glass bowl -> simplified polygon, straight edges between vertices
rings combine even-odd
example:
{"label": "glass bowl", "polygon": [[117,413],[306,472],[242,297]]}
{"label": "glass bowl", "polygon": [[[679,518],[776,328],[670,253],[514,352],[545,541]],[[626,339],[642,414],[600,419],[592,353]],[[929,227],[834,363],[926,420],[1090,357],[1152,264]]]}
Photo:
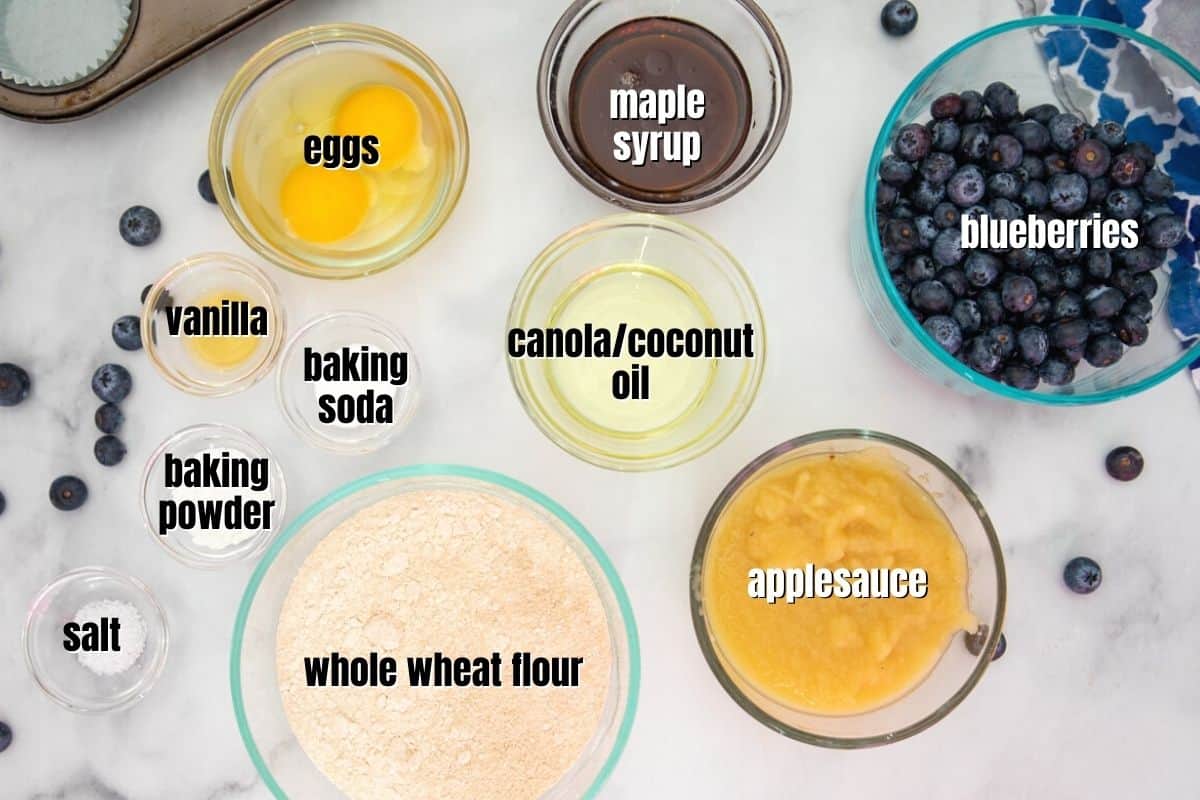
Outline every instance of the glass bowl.
{"label": "glass bowl", "polygon": [[[1102,19],[1065,16],[1046,16],[1014,20],[982,31],[952,46],[921,71],[897,99],[884,121],[870,157],[851,226],[852,265],[860,293],[877,328],[897,352],[926,376],[969,395],[989,393],[1012,399],[1058,406],[1102,403],[1135,394],[1160,383],[1200,357],[1200,338],[1183,348],[1163,307],[1168,296],[1197,280],[1193,269],[1157,270],[1154,274],[1162,287],[1154,299],[1155,313],[1146,344],[1128,349],[1119,363],[1096,371],[1082,362],[1075,382],[1062,388],[1043,385],[1034,391],[1017,389],[971,370],[937,345],[908,309],[889,276],[875,220],[876,186],[879,165],[899,127],[927,119],[929,103],[943,93],[983,88],[992,81],[1005,81],[1019,93],[1023,110],[1041,103],[1053,103],[1094,124],[1099,115],[1094,102],[1079,102],[1079,91],[1068,91],[1058,68],[1051,69],[1042,54],[1056,35],[1104,45],[1088,49],[1088,58],[1098,59],[1104,76],[1117,76],[1117,69],[1107,69],[1117,60],[1136,63],[1139,73],[1200,92],[1200,70],[1167,46],[1142,33]],[[1154,122],[1179,124],[1183,117],[1168,97],[1167,108],[1130,109],[1132,117],[1153,112]],[[1178,175],[1185,159],[1177,154],[1169,163],[1157,165],[1169,174]],[[1125,98],[1125,86],[1112,90]]]}
{"label": "glass bowl", "polygon": [[[277,397],[288,423],[307,443],[339,453],[364,453],[376,450],[389,443],[407,426],[418,406],[421,374],[416,356],[407,340],[385,321],[369,314],[356,312],[332,312],[315,317],[299,329],[285,348],[277,375]],[[393,420],[389,423],[342,422],[336,417],[327,423],[321,419],[323,409],[318,400],[325,382],[306,380],[305,348],[314,348],[321,353],[348,347],[356,351],[365,345],[375,352],[406,354],[407,363],[406,383],[399,387],[386,382],[347,382],[339,384],[338,391],[362,394],[372,390],[377,397],[386,394],[393,398]]]}
{"label": "glass bowl", "polygon": [[[194,395],[214,397],[237,393],[255,384],[269,372],[279,353],[285,337],[286,317],[276,286],[259,268],[235,255],[215,252],[201,254],[185,259],[173,267],[151,288],[144,303],[141,321],[141,335],[151,362],[162,376],[175,387]],[[219,292],[236,294],[265,309],[267,333],[243,359],[227,366],[206,362],[195,355],[190,345],[192,337],[184,335],[172,336],[169,332],[167,317],[169,307],[201,303]]]}
{"label": "glass bowl", "polygon": [[[356,278],[388,269],[415,253],[441,229],[456,205],[465,182],[469,158],[468,131],[459,99],[446,76],[426,54],[400,37],[382,29],[343,22],[306,28],[285,36],[264,47],[243,66],[226,87],[216,107],[209,137],[209,164],[214,192],[227,221],[250,247],[275,264],[299,274],[328,279]],[[277,228],[265,213],[255,213],[237,198],[234,185],[235,141],[240,124],[246,119],[259,91],[282,70],[306,59],[342,52],[364,53],[386,58],[420,78],[430,90],[420,101],[437,111],[439,122],[431,134],[439,138],[448,152],[436,194],[423,215],[408,222],[381,241],[355,249],[303,244]]]}
{"label": "glass bowl", "polygon": [[[27,666],[35,682],[48,697],[69,710],[82,713],[112,712],[133,705],[148,693],[162,672],[169,648],[169,635],[164,612],[147,587],[140,581],[105,567],[91,566],[67,572],[44,587],[33,600],[23,629],[22,642]],[[67,652],[63,646],[63,626],[74,619],[78,611],[86,604],[108,600],[126,603],[137,609],[146,629],[145,649],[131,667],[120,673],[102,676],[81,664],[76,653]]]}
{"label": "glass bowl", "polygon": [[[792,94],[790,67],[783,42],[767,16],[753,0],[715,0],[711,2],[683,4],[672,0],[575,0],[563,13],[545,45],[538,71],[537,96],[542,125],[551,148],[572,177],[597,196],[622,207],[638,211],[680,213],[712,206],[743,189],[766,166],[778,147],[788,123]],[[570,86],[581,59],[596,40],[622,23],[649,17],[663,17],[697,24],[725,42],[740,61],[749,85],[751,116],[749,131],[740,149],[722,171],[681,193],[644,192],[616,181],[597,170],[584,155],[571,127],[568,99]]]}
{"label": "glass bowl", "polygon": [[[551,327],[562,309],[562,298],[572,296],[579,283],[609,265],[644,266],[668,274],[684,283],[704,305],[712,327],[740,329],[749,324],[753,330],[754,358],[715,358],[710,380],[686,412],[672,422],[646,430],[620,430],[592,422],[564,399],[552,376],[553,359],[508,358],[509,374],[522,404],[538,428],[562,449],[590,463],[615,470],[638,471],[665,468],[691,460],[717,445],[737,427],[753,403],[762,377],[767,350],[765,327],[758,300],[747,274],[728,251],[702,231],[668,217],[645,214],[618,214],[570,230],[546,247],[529,267],[516,290],[508,315],[507,330]],[[613,369],[625,367],[630,359],[613,358]]]}
{"label": "glass bowl", "polygon": [[[937,457],[915,445],[895,437],[866,430],[832,430],[806,435],[783,443],[759,456],[734,476],[718,496],[703,523],[695,546],[690,575],[690,598],[693,623],[700,647],[717,680],[738,705],[754,718],[778,733],[808,743],[832,748],[849,749],[883,745],[913,736],[946,716],[975,688],[989,665],[1002,631],[1006,600],[1006,578],[1001,548],[988,514],[964,480]],[[880,447],[905,466],[914,480],[931,495],[947,518],[965,552],[968,569],[968,608],[980,623],[976,631],[956,633],[932,671],[907,693],[884,706],[863,713],[837,716],[810,713],[780,703],[742,677],[724,653],[707,620],[703,600],[703,584],[708,544],[723,514],[744,487],[757,476],[796,459],[816,455],[855,452]]]}
{"label": "glass bowl", "polygon": [[275,638],[280,612],[290,586],[304,560],[325,537],[347,519],[376,502],[401,493],[432,489],[476,491],[491,494],[534,513],[558,530],[593,578],[609,627],[613,659],[612,676],[602,722],[579,761],[544,797],[567,799],[594,796],[614,768],[629,736],[636,708],[640,681],[639,643],[632,610],[619,576],[601,547],[576,519],[551,499],[512,478],[481,469],[444,465],[416,465],[372,474],[336,490],[304,511],[272,546],[253,574],[239,606],[233,637],[230,666],[234,709],[242,739],[263,781],[276,797],[339,798],[343,796],[305,755],[290,728],[283,709],[277,679]]}
{"label": "glass bowl", "polygon": [[[158,446],[147,461],[140,481],[140,504],[146,529],[153,540],[175,558],[188,566],[204,569],[213,569],[253,559],[259,555],[281,528],[286,511],[286,482],[279,462],[266,446],[245,431],[231,426],[213,423],[187,427],[170,436]],[[227,500],[237,495],[260,502],[273,500],[272,524],[244,536],[223,529],[204,531],[175,530],[160,536],[160,510],[163,502],[174,499],[178,498],[198,502]],[[260,492],[250,488],[195,488],[166,486],[166,454],[179,459],[202,457],[207,452],[218,458],[225,451],[236,457],[267,458],[267,488]]]}

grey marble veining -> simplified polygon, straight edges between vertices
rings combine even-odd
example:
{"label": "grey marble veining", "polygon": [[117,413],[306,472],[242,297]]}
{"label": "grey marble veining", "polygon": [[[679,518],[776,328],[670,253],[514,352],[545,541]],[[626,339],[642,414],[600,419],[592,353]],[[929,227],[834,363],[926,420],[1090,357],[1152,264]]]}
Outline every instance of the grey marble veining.
{"label": "grey marble veining", "polygon": [[[1184,375],[1138,397],[1102,408],[1050,410],[961,397],[920,378],[877,337],[856,294],[848,262],[849,209],[871,144],[887,107],[913,73],[954,40],[1017,13],[1014,4],[989,0],[922,0],[919,29],[904,41],[887,40],[878,30],[879,0],[769,0],[765,4],[788,44],[797,86],[790,130],[774,161],[747,190],[720,206],[688,217],[728,246],[749,269],[763,302],[771,349],[761,394],[743,425],[711,454],[667,473],[622,476],[574,461],[543,438],[520,410],[504,369],[500,337],[510,296],[531,257],[562,230],[613,210],[570,180],[541,135],[533,90],[538,56],[562,2],[298,1],[111,110],[68,126],[36,127],[0,118],[0,357],[32,366],[37,392],[24,406],[0,412],[0,488],[9,500],[0,524],[0,716],[15,729],[16,743],[0,757],[0,798],[258,800],[267,796],[239,740],[228,693],[228,650],[234,615],[250,567],[205,574],[177,564],[148,539],[136,505],[140,466],[157,443],[184,425],[220,420],[252,430],[281,456],[288,481],[289,518],[338,485],[381,468],[424,461],[459,462],[500,470],[540,488],[577,514],[607,548],[628,586],[643,640],[643,693],[633,738],[603,797],[833,797],[992,798],[1194,796],[1193,749],[1200,726],[1200,694],[1193,667],[1199,649],[1200,402]],[[360,308],[387,316],[412,340],[425,372],[424,401],[411,428],[383,454],[342,458],[306,447],[285,425],[268,382],[232,398],[202,401],[172,391],[140,356],[121,355],[107,337],[112,319],[137,310],[139,290],[177,260],[210,249],[248,251],[193,187],[204,164],[209,115],[222,87],[241,63],[268,40],[303,25],[344,19],[381,25],[413,40],[441,64],[459,90],[472,132],[472,166],[461,204],[441,235],[407,265],[367,280],[329,285],[275,272],[294,324],[328,309]],[[695,642],[687,605],[687,571],[696,532],[711,500],[734,472],[762,450],[803,432],[842,426],[870,426],[914,440],[962,469],[974,483],[1003,537],[1009,579],[1008,654],[951,717],[910,741],[866,752],[828,752],[785,740],[745,716],[712,678]],[[27,675],[18,644],[28,602],[42,585],[64,570],[88,564],[108,564],[146,580],[165,606],[174,637],[166,671],[152,694],[128,712],[98,718],[73,715],[44,698]],[[90,371],[106,359],[130,365],[138,386],[126,405],[128,461],[108,471],[92,462]],[[133,250],[116,236],[118,213],[138,201],[161,212],[165,233],[153,247]],[[1072,596],[1060,586],[1060,566],[1079,551],[1094,555],[1106,568],[1104,587],[1089,599]],[[1100,467],[1104,452],[1122,443],[1136,443],[1149,459],[1145,476],[1133,485],[1114,485]],[[93,497],[78,514],[56,513],[45,500],[49,480],[71,470],[87,477]]]}

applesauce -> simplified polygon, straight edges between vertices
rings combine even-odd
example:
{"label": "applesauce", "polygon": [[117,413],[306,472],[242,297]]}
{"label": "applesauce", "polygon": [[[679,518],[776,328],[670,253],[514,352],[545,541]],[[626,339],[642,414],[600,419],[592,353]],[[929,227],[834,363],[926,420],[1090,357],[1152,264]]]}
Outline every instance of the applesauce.
{"label": "applesauce", "polygon": [[[796,458],[752,478],[738,492],[715,525],[707,549],[700,590],[712,637],[733,668],[749,683],[778,702],[809,713],[839,715],[863,713],[887,704],[914,688],[933,668],[958,630],[975,630],[976,622],[967,605],[967,559],[961,543],[933,497],[912,478],[902,463],[880,447],[855,452],[818,454]],[[751,570],[802,569],[810,564],[817,569],[859,574],[869,571],[924,571],[928,581],[922,596],[806,597],[790,603],[751,597]]]}

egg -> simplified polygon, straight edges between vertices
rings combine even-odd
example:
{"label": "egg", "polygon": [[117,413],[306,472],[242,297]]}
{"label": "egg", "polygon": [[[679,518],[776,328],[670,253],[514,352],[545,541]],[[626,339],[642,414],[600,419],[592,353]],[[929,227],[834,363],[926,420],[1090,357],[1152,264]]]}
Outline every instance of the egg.
{"label": "egg", "polygon": [[283,182],[280,192],[280,210],[293,235],[308,242],[319,244],[335,242],[345,238],[357,231],[366,216],[371,204],[371,189],[365,176],[360,172],[341,169],[329,170],[321,167],[302,164],[292,169]]}
{"label": "egg", "polygon": [[354,90],[340,105],[334,123],[335,132],[339,135],[374,136],[378,138],[380,155],[379,168],[392,169],[406,165],[422,148],[422,122],[419,109],[410,96],[401,90],[384,84],[372,84]]}

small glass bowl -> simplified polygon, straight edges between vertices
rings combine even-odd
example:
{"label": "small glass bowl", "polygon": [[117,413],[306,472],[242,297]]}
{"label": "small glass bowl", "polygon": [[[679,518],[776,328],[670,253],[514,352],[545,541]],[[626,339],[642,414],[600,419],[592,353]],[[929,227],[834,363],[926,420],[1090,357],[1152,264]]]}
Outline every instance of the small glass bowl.
{"label": "small glass bowl", "polygon": [[[140,483],[140,502],[145,527],[152,539],[178,560],[189,566],[202,569],[214,569],[253,559],[263,551],[281,528],[286,510],[286,481],[278,461],[267,447],[243,430],[223,424],[201,424],[184,428],[168,438],[157,447],[145,466]],[[159,510],[161,501],[172,499],[175,492],[201,500],[219,500],[239,494],[261,500],[270,499],[276,501],[272,510],[273,524],[239,540],[231,541],[223,548],[202,545],[195,537],[223,537],[224,531],[193,531],[176,530],[166,535],[159,535]],[[195,489],[166,487],[166,453],[181,459],[197,456],[207,451],[228,451],[233,455],[268,459],[268,489],[262,493],[249,489]]]}
{"label": "small glass bowl", "polygon": [[279,687],[275,639],[283,604],[302,564],[330,533],[358,512],[382,500],[407,493],[436,490],[486,493],[529,511],[552,526],[582,562],[593,581],[606,618],[612,650],[611,678],[602,720],[578,761],[544,796],[545,800],[571,800],[595,797],[615,767],[626,745],[636,713],[641,677],[640,645],[633,611],[620,578],[604,550],[578,520],[554,500],[507,476],[481,469],[454,465],[415,465],[372,474],[331,492],[296,518],[258,564],[244,592],[235,622],[230,659],[231,692],[240,735],[263,782],[277,798],[302,796],[308,800],[336,800],[344,797],[304,753],[283,710]]}
{"label": "small glass bowl", "polygon": [[[1052,37],[1077,37],[1079,41],[1110,42],[1106,49],[1090,48],[1087,55],[1099,65],[1089,74],[1104,75],[1105,89],[1123,73],[1109,66],[1120,62],[1176,85],[1200,91],[1200,69],[1164,44],[1140,32],[1103,19],[1066,16],[1045,16],[1014,20],[983,30],[949,48],[916,75],[891,108],[876,139],[851,222],[851,259],[859,291],[877,328],[896,352],[926,376],[970,396],[988,393],[1011,399],[1055,406],[1095,404],[1127,397],[1153,387],[1200,358],[1200,337],[1181,346],[1164,307],[1167,297],[1196,281],[1195,270],[1160,268],[1153,273],[1161,287],[1154,299],[1155,314],[1146,344],[1128,349],[1119,363],[1096,370],[1081,361],[1079,378],[1067,386],[1056,387],[1043,384],[1033,391],[1018,389],[978,373],[941,348],[916,320],[891,280],[876,223],[876,190],[879,165],[899,127],[927,118],[930,101],[944,93],[983,88],[992,81],[1005,81],[1019,93],[1023,110],[1044,102],[1061,106],[1094,124],[1097,116],[1061,85],[1061,76],[1046,63],[1042,51]],[[1131,109],[1132,118],[1149,112],[1156,124],[1179,124],[1183,117],[1168,97],[1167,108]],[[1187,159],[1178,156],[1159,167],[1176,178],[1181,188],[1192,180],[1184,168]],[[1110,87],[1121,98],[1131,97],[1126,85]]]}
{"label": "small glass bowl", "polygon": [[[590,424],[564,404],[549,377],[550,360],[507,358],[510,378],[525,409],[539,429],[558,446],[581,459],[606,468],[625,471],[646,471],[678,465],[697,457],[718,444],[735,429],[753,404],[763,373],[767,350],[765,327],[759,303],[747,273],[729,252],[701,230],[668,217],[646,214],[618,214],[577,227],[549,244],[529,267],[518,286],[509,311],[507,329],[547,327],[563,294],[586,275],[609,265],[645,265],[673,274],[692,287],[711,313],[713,326],[724,328],[752,325],[756,350],[753,358],[717,358],[714,375],[697,406],[680,420],[666,426],[639,433],[616,431]],[[612,359],[615,369],[624,362]]]}
{"label": "small glass bowl", "polygon": [[[719,494],[704,521],[694,551],[690,576],[690,601],[694,627],[703,654],[721,687],[752,717],[778,733],[811,744],[842,750],[890,744],[920,732],[949,714],[975,687],[990,663],[1001,634],[1006,602],[1006,581],[1002,551],[990,518],[975,494],[951,468],[931,453],[902,439],[866,430],[830,430],[798,437],[765,452],[740,471]],[[833,716],[812,713],[781,704],[743,678],[724,653],[707,620],[703,600],[703,585],[708,545],[726,509],[753,478],[798,458],[882,448],[907,468],[912,478],[926,490],[942,510],[963,547],[968,565],[968,607],[980,622],[976,631],[956,633],[932,671],[905,695],[884,706],[859,714]]]}
{"label": "small glass bowl", "polygon": [[[213,397],[230,395],[248,388],[263,378],[273,366],[285,338],[286,316],[275,284],[259,268],[235,255],[214,252],[196,255],[175,265],[151,288],[144,303],[141,322],[142,339],[151,361],[160,374],[172,385],[190,394]],[[168,306],[198,304],[217,292],[235,293],[266,309],[268,330],[252,354],[240,363],[226,368],[204,363],[189,350],[187,335],[171,336],[168,332],[166,313]]]}
{"label": "small glass bowl", "polygon": [[[769,162],[782,139],[790,114],[792,89],[790,67],[783,41],[767,16],[753,0],[717,0],[701,3],[681,3],[676,0],[577,0],[568,7],[549,36],[539,66],[537,82],[538,105],[544,132],[552,149],[572,177],[597,196],[629,210],[679,214],[715,205],[748,185]],[[583,154],[570,123],[569,91],[576,69],[590,46],[603,35],[623,23],[649,17],[664,17],[698,24],[725,42],[741,62],[750,88],[751,121],[740,151],[721,172],[683,192],[660,193],[638,190],[615,181],[598,171]]]}
{"label": "small glass bowl", "polygon": [[[294,430],[308,443],[339,453],[367,453],[378,449],[389,443],[408,425],[418,406],[421,373],[415,353],[405,337],[383,320],[369,314],[357,312],[332,312],[315,317],[299,329],[285,347],[276,379],[277,397],[285,417]],[[362,423],[322,422],[319,418],[318,392],[322,382],[311,383],[305,380],[305,348],[311,347],[323,352],[348,347],[356,350],[365,344],[372,352],[407,353],[407,382],[400,387],[385,383],[356,382],[344,384],[341,391],[363,392],[372,388],[377,394],[390,393],[393,398],[393,421],[389,423]]]}
{"label": "small glass bowl", "polygon": [[[67,572],[44,587],[32,602],[23,631],[22,642],[27,666],[35,682],[48,697],[69,710],[81,713],[101,713],[126,708],[136,703],[148,693],[162,672],[169,648],[169,636],[165,613],[148,588],[140,581],[105,567],[91,566]],[[146,639],[143,652],[130,668],[120,673],[104,676],[96,674],[79,662],[78,655],[63,648],[63,626],[74,619],[79,610],[88,603],[107,600],[125,602],[137,609],[146,628]]]}
{"label": "small glass bowl", "polygon": [[[274,41],[255,54],[238,72],[224,90],[215,110],[209,137],[209,165],[214,193],[224,214],[238,235],[256,252],[281,267],[303,275],[329,279],[350,279],[376,273],[402,262],[434,237],[446,222],[457,203],[465,183],[469,157],[469,141],[466,121],[458,98],[447,77],[427,55],[412,44],[390,32],[370,26],[342,23],[303,28]],[[448,121],[448,129],[440,132],[449,144],[449,161],[439,192],[425,219],[408,234],[359,251],[347,252],[328,247],[288,248],[264,234],[251,219],[235,196],[232,171],[234,140],[239,122],[260,87],[285,67],[302,59],[345,50],[376,54],[410,69],[429,86]]]}

